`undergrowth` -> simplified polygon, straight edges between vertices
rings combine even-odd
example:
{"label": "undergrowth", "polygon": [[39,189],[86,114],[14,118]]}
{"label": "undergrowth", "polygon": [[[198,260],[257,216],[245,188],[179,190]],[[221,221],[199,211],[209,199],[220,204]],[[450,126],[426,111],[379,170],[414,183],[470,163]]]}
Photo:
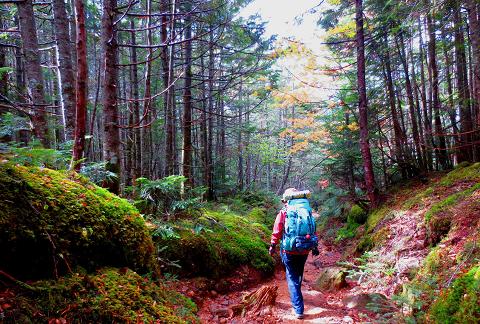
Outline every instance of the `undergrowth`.
{"label": "undergrowth", "polygon": [[156,237],[155,241],[159,249],[161,259],[177,262],[180,268],[163,264],[167,271],[181,274],[185,276],[203,276],[211,278],[217,278],[229,274],[239,266],[244,264],[249,265],[267,275],[273,273],[273,260],[268,254],[268,241],[270,229],[260,222],[265,219],[265,213],[260,209],[254,209],[251,213],[244,217],[230,211],[204,210],[201,217],[194,219],[183,219],[168,223],[176,234],[167,238]]}
{"label": "undergrowth", "polygon": [[32,284],[33,291],[18,292],[11,300],[7,300],[10,304],[9,310],[2,312],[4,319],[23,322],[96,323],[192,323],[198,322],[195,314],[197,310],[196,306],[191,300],[172,290],[163,282],[155,282],[148,276],[143,277],[128,269],[105,268],[94,274],[87,274],[75,273],[57,280],[41,281]]}

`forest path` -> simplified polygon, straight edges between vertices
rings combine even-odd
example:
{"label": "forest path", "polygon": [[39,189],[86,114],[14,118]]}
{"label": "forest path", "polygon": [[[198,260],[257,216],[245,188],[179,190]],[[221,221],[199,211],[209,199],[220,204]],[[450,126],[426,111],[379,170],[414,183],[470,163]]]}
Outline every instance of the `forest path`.
{"label": "forest path", "polygon": [[[202,323],[320,323],[357,323],[360,319],[357,312],[344,306],[342,299],[349,295],[350,287],[332,292],[324,292],[315,290],[313,286],[319,275],[321,269],[335,266],[341,255],[337,247],[326,245],[321,241],[319,246],[320,254],[317,258],[310,254],[306,262],[302,287],[305,307],[305,316],[303,320],[297,320],[293,314],[284,270],[282,265],[278,265],[272,278],[246,290],[234,292],[227,295],[221,295],[215,298],[205,300],[198,312]],[[265,285],[274,285],[278,287],[278,294],[275,305],[271,310],[265,309],[258,314],[229,318],[221,317],[229,306],[238,304],[245,294],[256,290]],[[278,257],[275,262],[280,262]]]}

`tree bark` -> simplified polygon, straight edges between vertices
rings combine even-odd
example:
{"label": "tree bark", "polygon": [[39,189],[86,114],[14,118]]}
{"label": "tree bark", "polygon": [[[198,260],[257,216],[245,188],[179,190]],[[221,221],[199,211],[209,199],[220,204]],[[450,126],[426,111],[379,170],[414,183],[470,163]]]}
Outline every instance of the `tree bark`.
{"label": "tree bark", "polygon": [[418,19],[419,39],[419,48],[420,70],[420,76],[421,96],[424,128],[425,132],[424,131],[425,136],[424,141],[425,145],[424,150],[426,158],[425,161],[427,170],[433,170],[433,160],[431,146],[434,146],[432,130],[432,126],[431,119],[428,113],[427,93],[426,89],[425,68],[424,64],[425,58],[423,47],[422,28],[422,24],[420,18]]}
{"label": "tree bark", "polygon": [[357,78],[359,98],[359,115],[360,137],[360,147],[363,160],[364,175],[367,193],[372,208],[375,208],[378,204],[378,198],[375,186],[375,181],[371,154],[369,142],[368,119],[368,112],[365,73],[365,53],[363,19],[363,0],[355,0],[356,10],[356,35],[357,57]]}
{"label": "tree bark", "polygon": [[117,4],[117,0],[103,0],[102,33],[102,47],[105,58],[103,88],[104,135],[105,133],[104,148],[104,156],[107,170],[114,173],[117,177],[109,180],[105,185],[112,192],[118,194],[120,190],[121,168],[120,141],[120,136],[118,124],[117,89],[118,73],[117,69],[118,53],[116,34],[114,23],[116,16],[115,12]]}
{"label": "tree bark", "polygon": [[432,106],[434,114],[434,122],[436,135],[438,139],[437,159],[444,170],[449,168],[448,158],[446,150],[446,143],[443,131],[440,113],[441,107],[439,92],[439,80],[437,63],[436,58],[436,53],[435,24],[430,13],[427,16],[427,24],[429,36],[428,48],[429,64],[429,68],[431,73]]}
{"label": "tree bark", "polygon": [[213,179],[214,175],[213,170],[213,116],[212,116],[214,109],[214,70],[215,66],[214,47],[214,37],[213,26],[210,26],[209,41],[209,54],[208,77],[208,119],[207,126],[208,124],[207,154],[207,171],[208,175],[206,180],[207,190],[207,199],[214,199],[214,190]]}
{"label": "tree bark", "polygon": [[185,19],[185,37],[186,41],[185,46],[185,73],[184,92],[183,97],[184,101],[183,118],[183,164],[182,166],[183,176],[187,178],[185,184],[187,187],[191,187],[193,183],[192,174],[192,136],[191,138],[192,130],[192,93],[191,89],[192,85],[192,35],[191,16],[188,12],[190,11],[190,6],[187,6],[187,15]]}
{"label": "tree bark", "polygon": [[76,82],[76,112],[74,142],[72,161],[72,165],[76,171],[80,171],[81,162],[77,162],[82,159],[85,148],[85,137],[86,133],[87,111],[88,72],[87,61],[87,39],[85,25],[85,17],[84,4],[83,0],[75,0],[76,32],[77,73]]}
{"label": "tree bark", "polygon": [[[131,66],[130,73],[130,80],[131,96],[135,100],[131,105],[131,124],[138,125],[140,121],[140,107],[138,99],[139,99],[139,90],[138,69],[136,64]],[[131,165],[133,169],[131,171],[132,183],[134,183],[136,178],[141,177],[141,150],[142,146],[141,139],[141,128],[137,127],[133,129],[131,136],[134,138],[131,141],[133,151]],[[130,52],[132,62],[137,62],[137,51],[135,47],[131,47]],[[136,44],[135,32],[131,32],[131,40],[132,44]],[[132,20],[130,25],[131,29],[135,28],[134,20]]]}
{"label": "tree bark", "polygon": [[[64,0],[53,0],[52,2],[54,15],[55,36],[57,48],[57,53],[58,77],[63,118],[63,124],[65,136],[65,140],[72,140],[74,137],[74,132],[76,124],[75,120],[76,112],[76,97],[75,80],[72,62],[72,54],[71,45],[68,28],[66,28],[69,24]],[[76,22],[78,25],[78,12],[76,13]],[[77,11],[78,11],[78,5],[75,0],[75,6]],[[76,26],[77,30],[76,32],[78,37],[78,26]],[[77,40],[77,52],[78,50],[78,39]],[[78,65],[77,67],[77,74],[78,72]]]}
{"label": "tree bark", "polygon": [[[479,8],[479,3],[475,0],[465,0],[470,26],[470,35],[472,51],[472,62],[473,68],[472,70],[473,74],[472,109],[476,117],[475,124],[475,129],[480,129],[480,31]],[[477,144],[475,151],[475,160],[480,162],[480,144]],[[476,133],[475,140],[480,139],[480,134]]]}
{"label": "tree bark", "polygon": [[457,151],[458,163],[465,161],[473,162],[473,142],[472,138],[473,122],[470,107],[470,94],[468,84],[466,55],[465,50],[465,42],[463,30],[463,24],[460,11],[460,5],[456,2],[453,10],[454,30],[454,35],[455,53],[456,59],[455,63],[457,72],[457,86],[460,117],[460,146]]}
{"label": "tree bark", "polygon": [[32,121],[34,129],[34,134],[45,148],[50,148],[50,141],[47,123],[46,110],[46,105],[44,89],[44,82],[43,75],[40,63],[40,55],[38,47],[38,42],[32,0],[26,0],[17,3],[20,29],[21,36],[23,41],[24,63],[28,92],[31,99],[32,111]]}
{"label": "tree bark", "polygon": [[[392,121],[394,132],[395,154],[398,165],[403,179],[407,178],[407,171],[405,168],[405,164],[402,144],[404,136],[401,126],[399,122],[398,117],[395,101],[395,94],[392,77],[390,55],[388,48],[386,46],[384,57],[385,77],[389,102]],[[388,44],[388,39],[385,35],[385,44]]]}
{"label": "tree bark", "polygon": [[402,32],[400,32],[399,37],[400,45],[397,41],[397,46],[399,54],[400,59],[404,70],[405,79],[405,83],[408,101],[410,117],[412,125],[412,133],[414,141],[416,152],[417,163],[421,171],[424,169],[424,165],[422,157],[422,151],[421,147],[417,121],[415,110],[416,110],[412,87],[410,77],[403,36]]}

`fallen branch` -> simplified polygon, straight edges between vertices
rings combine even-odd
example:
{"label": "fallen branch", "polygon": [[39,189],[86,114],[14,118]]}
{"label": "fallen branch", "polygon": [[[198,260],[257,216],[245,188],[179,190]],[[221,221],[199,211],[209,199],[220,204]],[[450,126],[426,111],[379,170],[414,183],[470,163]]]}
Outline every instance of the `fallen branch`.
{"label": "fallen branch", "polygon": [[37,291],[42,290],[37,288],[36,288],[25,283],[19,280],[18,280],[9,274],[1,270],[0,269],[0,274],[14,283],[23,288],[26,289],[37,292]]}
{"label": "fallen branch", "polygon": [[262,308],[274,306],[278,295],[278,287],[275,285],[267,286],[269,285],[264,285],[258,289],[246,295],[242,298],[242,302],[236,305],[232,306],[233,316],[240,315],[245,316],[249,312],[255,313],[261,310]]}

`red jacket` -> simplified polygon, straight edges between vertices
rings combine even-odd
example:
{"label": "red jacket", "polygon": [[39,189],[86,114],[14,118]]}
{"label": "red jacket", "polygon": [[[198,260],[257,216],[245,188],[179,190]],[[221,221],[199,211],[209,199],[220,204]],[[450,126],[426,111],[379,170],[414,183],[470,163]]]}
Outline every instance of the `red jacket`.
{"label": "red jacket", "polygon": [[[274,224],[273,231],[271,237],[271,244],[273,244],[278,245],[278,244],[282,238],[284,230],[285,219],[287,213],[285,209],[283,209],[277,214],[276,219]],[[309,253],[309,251],[300,252],[292,251],[284,251],[285,253],[290,254],[296,254],[305,255]]]}

